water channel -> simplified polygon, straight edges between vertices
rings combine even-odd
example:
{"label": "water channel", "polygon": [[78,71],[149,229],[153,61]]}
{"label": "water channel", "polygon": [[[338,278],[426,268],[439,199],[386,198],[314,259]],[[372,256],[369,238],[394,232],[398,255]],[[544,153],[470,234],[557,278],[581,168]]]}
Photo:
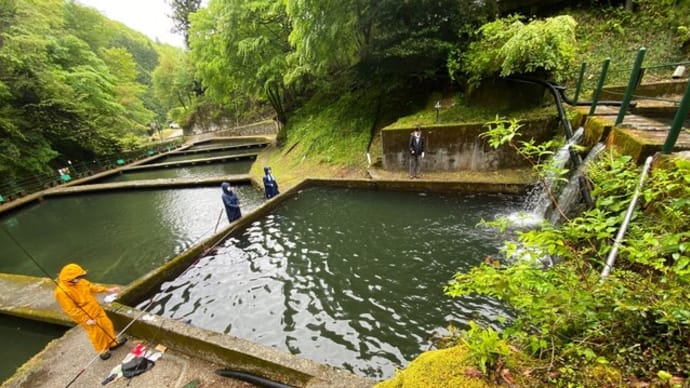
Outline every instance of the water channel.
{"label": "water channel", "polygon": [[[62,266],[69,262],[77,262],[87,269],[91,281],[126,284],[145,274],[196,243],[212,235],[222,209],[220,187],[168,189],[119,192],[60,197],[51,197],[31,207],[0,217],[0,223],[54,278]],[[46,277],[3,230],[0,237],[0,272]],[[248,212],[260,205],[263,201],[262,193],[250,185],[236,187],[243,211]],[[219,230],[229,224],[223,213],[220,219]]]}
{"label": "water channel", "polygon": [[66,330],[64,327],[28,320],[21,319],[3,315],[0,315],[0,336],[3,340],[2,349],[0,353],[0,383],[11,376],[19,365],[32,357],[46,346],[48,342],[61,336]]}
{"label": "water channel", "polygon": [[171,154],[157,159],[147,164],[173,162],[188,161],[202,159],[225,156],[231,156],[244,154],[259,153],[263,148],[261,147],[252,147],[254,148],[231,149],[223,149],[215,151],[211,151],[200,153],[189,153]]}
{"label": "water channel", "polygon": [[491,229],[476,226],[483,219],[489,220],[518,211],[522,203],[518,198],[495,195],[471,195],[359,190],[338,188],[314,188],[304,190],[268,215],[224,242],[214,254],[203,258],[176,279],[163,283],[150,311],[171,318],[190,321],[193,325],[244,338],[377,379],[387,378],[422,352],[433,346],[432,336],[445,334],[449,324],[464,328],[469,320],[473,320],[496,327],[510,313],[500,304],[486,297],[451,299],[443,295],[443,286],[458,271],[466,271],[499,250],[504,238]]}
{"label": "water channel", "polygon": [[240,174],[247,174],[251,168],[253,160],[242,160],[228,163],[219,163],[170,168],[154,169],[149,169],[138,171],[125,172],[121,174],[116,174],[100,180],[101,183],[122,182],[138,180],[155,179],[194,178],[207,178],[221,176]]}

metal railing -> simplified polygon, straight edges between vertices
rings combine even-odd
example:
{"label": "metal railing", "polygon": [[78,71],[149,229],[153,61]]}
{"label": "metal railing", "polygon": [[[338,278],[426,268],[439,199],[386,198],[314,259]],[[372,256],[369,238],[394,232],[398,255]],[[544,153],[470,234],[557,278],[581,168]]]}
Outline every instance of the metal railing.
{"label": "metal railing", "polygon": [[[615,126],[622,124],[633,99],[638,101],[642,100],[657,101],[663,103],[672,108],[677,107],[674,119],[670,126],[668,135],[662,149],[662,153],[670,153],[674,147],[690,108],[690,84],[688,76],[683,74],[683,67],[690,66],[690,61],[683,61],[647,66],[643,65],[646,49],[642,46],[638,51],[631,69],[616,69],[617,74],[611,77],[619,81],[623,72],[629,72],[627,87],[624,90],[620,88],[604,87],[607,79],[611,76],[610,66],[611,58],[606,58],[602,63],[601,69],[598,75],[596,87],[588,88],[586,84],[587,80],[595,78],[595,74],[586,74],[587,64],[583,61],[575,89],[575,103],[583,90],[591,91],[592,99],[589,112],[590,116],[594,115],[603,91],[609,96],[620,97],[620,107],[615,120]],[[673,93],[658,95],[653,95],[641,88],[642,81],[654,82],[670,80],[671,79],[684,79],[686,83],[685,91],[679,99],[681,91],[677,90]]]}
{"label": "metal railing", "polygon": [[161,153],[169,151],[182,145],[184,139],[180,137],[173,140],[155,144],[132,151],[124,152],[119,154],[86,161],[75,161],[65,165],[62,172],[39,174],[32,174],[20,177],[10,178],[4,178],[0,183],[0,204],[14,200],[30,194],[63,184],[72,180],[87,177],[102,172],[142,159]]}

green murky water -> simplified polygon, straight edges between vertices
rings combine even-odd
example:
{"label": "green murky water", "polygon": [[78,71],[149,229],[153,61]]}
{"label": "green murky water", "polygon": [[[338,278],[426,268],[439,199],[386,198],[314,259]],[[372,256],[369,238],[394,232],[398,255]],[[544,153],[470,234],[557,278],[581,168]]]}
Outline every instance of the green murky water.
{"label": "green murky water", "polygon": [[156,160],[151,163],[159,163],[174,162],[194,160],[226,156],[231,156],[243,154],[258,153],[264,148],[258,147],[254,147],[252,148],[246,148],[240,149],[211,151],[195,153],[184,153],[177,155],[171,155]]}
{"label": "green murky water", "polygon": [[193,325],[244,338],[374,378],[387,378],[433,344],[432,337],[445,334],[448,325],[464,327],[470,319],[498,327],[500,318],[510,314],[503,306],[492,299],[467,297],[453,300],[443,295],[443,286],[458,271],[466,271],[499,250],[503,239],[493,230],[476,226],[481,219],[492,219],[499,214],[509,214],[521,207],[521,202],[506,196],[464,195],[316,188],[305,190],[225,243],[213,254],[203,258],[178,278],[163,284],[149,311],[171,318],[190,321]]}
{"label": "green murky water", "polygon": [[125,172],[122,174],[106,178],[100,181],[104,183],[132,181],[136,180],[157,179],[194,178],[207,178],[219,176],[242,174],[247,174],[252,166],[253,160],[243,160],[241,161],[234,161],[226,163],[220,163],[208,164],[185,167],[154,169],[139,171]]}
{"label": "green murky water", "polygon": [[[220,188],[177,189],[132,191],[50,198],[34,206],[0,218],[3,229],[0,233],[0,272],[42,276],[46,276],[8,235],[7,230],[51,276],[55,277],[63,265],[73,261],[79,263],[89,271],[90,280],[120,284],[126,284],[145,274],[196,243],[212,235],[222,209]],[[262,193],[249,186],[236,186],[244,214],[263,203]],[[228,226],[226,217],[222,213],[218,229]]]}
{"label": "green murky water", "polygon": [[0,353],[0,382],[12,376],[17,368],[44,348],[50,341],[63,335],[66,329],[63,327],[20,319],[8,316],[0,315],[0,336],[3,340],[2,350]]}

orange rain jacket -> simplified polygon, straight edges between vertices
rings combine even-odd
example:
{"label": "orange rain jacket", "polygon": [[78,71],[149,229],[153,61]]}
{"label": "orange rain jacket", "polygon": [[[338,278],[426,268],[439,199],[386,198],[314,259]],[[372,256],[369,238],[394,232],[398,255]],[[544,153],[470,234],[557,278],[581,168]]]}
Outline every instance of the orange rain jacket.
{"label": "orange rain jacket", "polygon": [[[90,340],[96,351],[100,353],[108,351],[110,346],[114,345],[116,336],[112,322],[108,317],[93,293],[100,293],[108,291],[106,287],[94,284],[82,278],[77,283],[70,283],[74,278],[86,276],[86,271],[77,264],[70,263],[63,267],[59,274],[58,285],[54,291],[55,297],[65,314],[85,329]],[[96,320],[96,325],[89,325],[85,323],[90,319]]]}

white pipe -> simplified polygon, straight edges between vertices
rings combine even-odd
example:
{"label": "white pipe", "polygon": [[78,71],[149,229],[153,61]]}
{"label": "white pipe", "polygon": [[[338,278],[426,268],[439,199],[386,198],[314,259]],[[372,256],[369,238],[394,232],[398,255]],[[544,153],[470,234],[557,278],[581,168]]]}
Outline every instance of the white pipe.
{"label": "white pipe", "polygon": [[633,195],[633,197],[621,226],[615,240],[614,245],[608,256],[606,264],[601,273],[601,279],[604,280],[609,274],[614,265],[617,253],[620,246],[630,220],[632,217],[634,209],[646,176],[650,168],[653,158],[651,155],[646,160],[640,178],[640,180]]}

